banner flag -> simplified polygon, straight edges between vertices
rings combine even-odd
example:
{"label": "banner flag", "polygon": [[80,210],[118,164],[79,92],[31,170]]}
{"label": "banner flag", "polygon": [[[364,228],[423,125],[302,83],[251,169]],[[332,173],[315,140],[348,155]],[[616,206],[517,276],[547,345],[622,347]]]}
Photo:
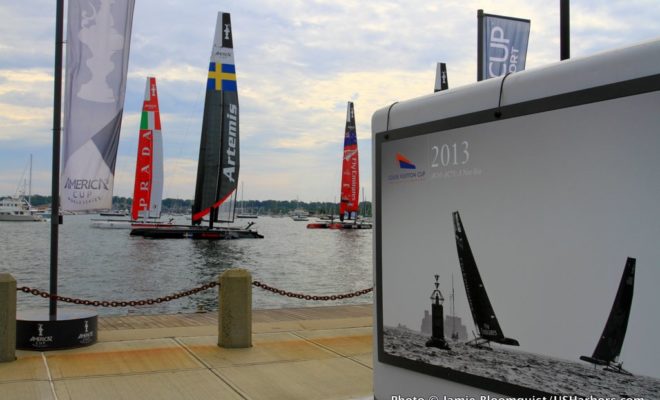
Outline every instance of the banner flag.
{"label": "banner flag", "polygon": [[134,4],[134,0],[70,0],[68,4],[65,96],[64,103],[64,128],[62,152],[62,172],[60,185],[61,209],[71,211],[110,209],[112,205],[114,174],[122,117],[125,92]]}
{"label": "banner flag", "polygon": [[479,31],[478,68],[478,80],[489,79],[525,69],[526,57],[531,24],[530,20],[495,15],[485,14],[479,9],[478,16]]}

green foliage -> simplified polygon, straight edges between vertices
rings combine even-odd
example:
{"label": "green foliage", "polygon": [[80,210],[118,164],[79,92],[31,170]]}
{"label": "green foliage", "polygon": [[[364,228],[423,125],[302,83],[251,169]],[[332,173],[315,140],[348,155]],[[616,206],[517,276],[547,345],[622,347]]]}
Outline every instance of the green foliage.
{"label": "green foliage", "polygon": [[[237,202],[237,209],[253,212],[259,212],[260,215],[285,215],[298,208],[305,210],[310,213],[315,214],[338,214],[338,204],[327,202],[315,202],[307,203],[294,200],[281,201],[275,200],[247,200]],[[162,201],[162,208],[164,213],[173,214],[187,214],[191,213],[192,207],[192,200],[177,199],[167,198]],[[113,209],[118,210],[130,210],[132,201],[132,198],[127,197],[113,196]],[[35,207],[51,204],[51,196],[32,195],[31,200],[31,204]],[[372,207],[371,202],[360,202],[360,215],[370,217],[372,213]]]}

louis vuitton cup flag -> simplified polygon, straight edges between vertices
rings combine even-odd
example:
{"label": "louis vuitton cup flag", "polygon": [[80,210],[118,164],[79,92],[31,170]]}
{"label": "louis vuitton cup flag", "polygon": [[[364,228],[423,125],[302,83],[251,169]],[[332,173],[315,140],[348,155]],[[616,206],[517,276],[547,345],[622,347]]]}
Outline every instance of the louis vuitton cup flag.
{"label": "louis vuitton cup flag", "polygon": [[478,10],[478,80],[493,78],[525,69],[527,50],[531,24],[530,20],[495,15],[485,14],[482,10]]}
{"label": "louis vuitton cup flag", "polygon": [[64,99],[64,130],[62,152],[62,173],[60,183],[61,205],[63,210],[73,211],[111,209],[115,165],[122,118],[134,4],[134,0],[68,0],[65,101]]}

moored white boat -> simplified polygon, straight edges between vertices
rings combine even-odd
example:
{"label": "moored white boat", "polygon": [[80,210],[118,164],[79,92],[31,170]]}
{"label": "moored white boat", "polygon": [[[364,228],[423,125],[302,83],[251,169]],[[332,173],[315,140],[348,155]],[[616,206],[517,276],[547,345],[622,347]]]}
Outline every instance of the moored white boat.
{"label": "moored white boat", "polygon": [[0,221],[25,222],[45,221],[45,219],[39,214],[37,210],[33,209],[25,197],[18,195],[19,196],[5,198],[0,201]]}
{"label": "moored white boat", "polygon": [[307,211],[298,208],[298,209],[293,210],[291,213],[291,218],[295,221],[308,221],[309,214]]}
{"label": "moored white boat", "polygon": [[[40,214],[38,210],[34,209],[30,203],[29,199],[31,195],[32,155],[30,155],[29,168],[29,177],[27,182],[23,179],[25,176],[25,169],[21,181],[24,183],[19,183],[16,193],[16,195],[2,199],[0,202],[0,221],[25,222],[45,221],[45,220]],[[28,197],[26,200],[25,193],[26,185],[28,189]]]}

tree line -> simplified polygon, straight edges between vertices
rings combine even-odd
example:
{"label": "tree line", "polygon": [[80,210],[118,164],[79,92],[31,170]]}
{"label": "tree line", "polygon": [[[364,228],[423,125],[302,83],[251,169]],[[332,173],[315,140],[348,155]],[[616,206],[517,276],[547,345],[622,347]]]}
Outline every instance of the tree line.
{"label": "tree line", "polygon": [[[294,200],[287,200],[283,201],[273,200],[246,200],[237,202],[237,210],[242,211],[256,213],[263,215],[282,215],[287,214],[296,209],[302,209],[312,214],[338,214],[338,205],[331,202],[305,202]],[[167,198],[162,200],[162,209],[164,213],[173,214],[187,214],[191,213],[192,207],[192,200]],[[113,196],[113,209],[122,210],[130,210],[133,199],[129,197]],[[32,195],[31,200],[31,204],[35,207],[51,204],[51,196]],[[367,216],[371,216],[372,212],[372,206],[371,202],[360,202],[360,215]]]}

